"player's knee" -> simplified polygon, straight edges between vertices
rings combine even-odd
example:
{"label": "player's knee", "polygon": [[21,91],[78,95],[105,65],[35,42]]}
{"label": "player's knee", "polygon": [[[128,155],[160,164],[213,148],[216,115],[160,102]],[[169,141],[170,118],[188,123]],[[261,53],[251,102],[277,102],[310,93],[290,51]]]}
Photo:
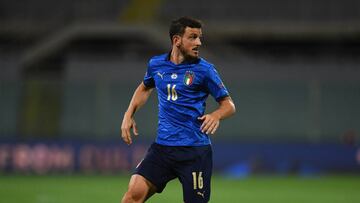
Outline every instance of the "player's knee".
{"label": "player's knee", "polygon": [[137,203],[144,202],[146,195],[146,193],[138,190],[128,190],[125,194],[122,200],[122,203]]}

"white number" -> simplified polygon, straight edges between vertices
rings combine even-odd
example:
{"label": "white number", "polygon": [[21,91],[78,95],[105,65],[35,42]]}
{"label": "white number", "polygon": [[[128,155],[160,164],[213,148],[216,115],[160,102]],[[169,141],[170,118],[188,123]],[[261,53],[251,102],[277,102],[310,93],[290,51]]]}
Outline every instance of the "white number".
{"label": "white number", "polygon": [[193,180],[194,191],[195,190],[198,188],[201,189],[203,188],[203,183],[202,172],[199,172],[199,174],[197,178],[196,172],[192,172]]}
{"label": "white number", "polygon": [[[177,94],[176,90],[175,89],[176,85],[174,85],[171,87],[171,84],[167,84],[167,89],[168,95],[167,100],[171,100],[170,99],[174,101],[176,101],[178,97]],[[171,88],[171,92],[170,91]]]}

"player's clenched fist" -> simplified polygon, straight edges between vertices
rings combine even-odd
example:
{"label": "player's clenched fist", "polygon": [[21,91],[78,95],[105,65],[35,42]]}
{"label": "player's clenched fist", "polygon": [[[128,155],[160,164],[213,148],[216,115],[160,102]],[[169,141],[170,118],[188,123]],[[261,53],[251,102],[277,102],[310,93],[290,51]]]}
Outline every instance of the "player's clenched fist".
{"label": "player's clenched fist", "polygon": [[132,128],[134,135],[138,135],[138,133],[135,120],[132,117],[125,114],[122,122],[121,129],[121,134],[123,141],[129,145],[132,143],[131,135],[130,130]]}

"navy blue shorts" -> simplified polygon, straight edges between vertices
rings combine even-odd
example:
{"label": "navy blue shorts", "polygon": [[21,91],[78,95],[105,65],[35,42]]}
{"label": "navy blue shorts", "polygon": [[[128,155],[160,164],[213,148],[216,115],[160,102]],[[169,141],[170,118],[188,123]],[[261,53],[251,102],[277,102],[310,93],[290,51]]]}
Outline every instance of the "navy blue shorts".
{"label": "navy blue shorts", "polygon": [[183,192],[183,200],[187,203],[199,203],[208,202],[210,198],[210,186],[212,171],[212,150],[211,145],[193,147],[187,146],[165,146],[153,143],[149,149],[145,157],[135,170],[135,174],[138,174],[144,177],[156,186],[158,194],[162,192],[168,182],[173,179],[178,178],[182,184]]}

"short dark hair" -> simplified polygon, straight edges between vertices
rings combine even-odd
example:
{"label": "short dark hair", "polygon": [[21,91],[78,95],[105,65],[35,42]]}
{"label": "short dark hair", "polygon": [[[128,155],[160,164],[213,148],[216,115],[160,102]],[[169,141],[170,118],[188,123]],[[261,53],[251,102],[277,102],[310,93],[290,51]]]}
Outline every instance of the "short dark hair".
{"label": "short dark hair", "polygon": [[182,36],[184,34],[185,30],[186,27],[195,28],[201,28],[202,26],[202,22],[199,20],[190,17],[186,17],[186,16],[172,21],[170,26],[169,33],[169,34],[171,42],[174,35],[178,35]]}

